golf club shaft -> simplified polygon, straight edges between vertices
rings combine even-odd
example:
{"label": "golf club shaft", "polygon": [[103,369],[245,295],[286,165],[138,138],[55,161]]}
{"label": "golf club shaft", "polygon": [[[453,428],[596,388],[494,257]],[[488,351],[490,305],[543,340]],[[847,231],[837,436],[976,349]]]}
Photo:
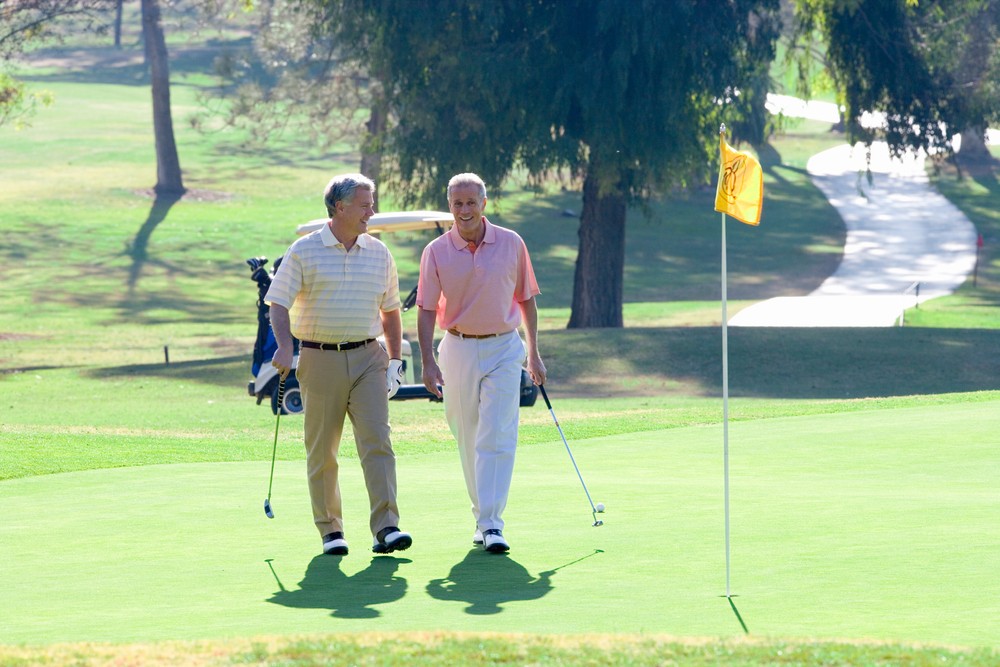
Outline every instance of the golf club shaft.
{"label": "golf club shaft", "polygon": [[595,516],[595,522],[597,511],[576,462],[563,432],[549,400],[547,393],[543,385],[539,385],[543,398],[557,428],[573,466],[577,474]]}
{"label": "golf club shaft", "polygon": [[279,429],[281,413],[283,409],[284,378],[279,379],[278,400],[278,408],[276,417],[276,421],[271,466],[267,497],[268,504],[271,496],[276,455],[276,451]]}

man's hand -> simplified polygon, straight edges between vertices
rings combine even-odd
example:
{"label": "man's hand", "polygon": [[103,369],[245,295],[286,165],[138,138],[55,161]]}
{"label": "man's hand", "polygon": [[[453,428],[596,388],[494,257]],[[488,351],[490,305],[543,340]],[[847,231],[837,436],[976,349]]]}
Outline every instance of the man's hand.
{"label": "man's hand", "polygon": [[390,359],[386,374],[386,382],[388,397],[391,399],[398,391],[404,380],[404,373],[401,359]]}
{"label": "man's hand", "polygon": [[544,385],[547,375],[547,371],[545,366],[541,359],[538,355],[529,355],[527,367],[528,372],[534,384],[539,385]]}
{"label": "man's hand", "polygon": [[443,398],[443,393],[441,388],[444,383],[440,369],[435,360],[431,357],[423,360],[422,369],[423,369],[422,376],[424,387],[439,399]]}
{"label": "man's hand", "polygon": [[294,354],[291,346],[287,347],[279,346],[272,357],[271,365],[277,369],[282,380],[286,379],[291,370]]}

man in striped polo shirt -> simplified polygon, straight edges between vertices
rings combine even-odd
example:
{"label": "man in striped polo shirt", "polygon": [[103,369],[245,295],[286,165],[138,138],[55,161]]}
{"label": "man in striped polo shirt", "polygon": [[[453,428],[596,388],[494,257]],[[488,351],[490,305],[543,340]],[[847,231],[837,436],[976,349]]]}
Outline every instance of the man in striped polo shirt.
{"label": "man in striped polo shirt", "polygon": [[[370,501],[370,521],[374,553],[389,553],[410,547],[412,536],[399,530],[395,461],[390,435],[388,400],[398,389],[402,380],[400,303],[396,265],[385,244],[365,232],[373,211],[375,183],[358,173],[334,177],[325,189],[324,200],[330,219],[326,226],[295,241],[286,253],[264,299],[270,306],[271,324],[278,346],[271,363],[285,378],[293,362],[293,335],[300,340],[301,350],[297,374],[304,402],[304,431],[308,481],[314,520],[322,538],[324,554],[347,555],[337,457],[346,415],[350,418]],[[375,340],[384,333],[386,351]]]}
{"label": "man in striped polo shirt", "polygon": [[[543,385],[547,371],[538,353],[536,295],[540,293],[524,241],[514,231],[492,225],[483,214],[487,200],[485,185],[478,175],[467,173],[454,176],[448,184],[448,202],[455,221],[449,232],[429,243],[422,253],[418,291],[418,333],[425,387],[439,397],[443,394],[446,419],[456,440],[476,526],[473,541],[493,553],[505,553],[510,547],[503,534],[504,522],[501,516],[506,506],[512,476],[517,437],[522,363],[527,351],[527,369],[534,383]],[[438,348],[440,367],[434,357],[433,344],[435,324],[446,332]],[[523,322],[525,334],[524,342],[516,330]]]}

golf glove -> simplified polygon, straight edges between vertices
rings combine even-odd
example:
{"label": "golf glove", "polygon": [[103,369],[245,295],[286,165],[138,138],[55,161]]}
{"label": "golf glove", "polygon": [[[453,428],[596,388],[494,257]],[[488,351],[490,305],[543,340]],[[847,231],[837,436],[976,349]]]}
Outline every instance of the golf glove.
{"label": "golf glove", "polygon": [[403,362],[399,359],[390,359],[386,374],[386,382],[388,397],[390,399],[396,394],[404,379],[404,372],[402,364]]}

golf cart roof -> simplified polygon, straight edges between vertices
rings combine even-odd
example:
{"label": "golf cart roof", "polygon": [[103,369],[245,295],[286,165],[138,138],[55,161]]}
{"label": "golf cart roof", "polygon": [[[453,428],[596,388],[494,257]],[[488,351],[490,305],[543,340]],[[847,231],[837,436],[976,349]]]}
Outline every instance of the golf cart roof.
{"label": "golf cart roof", "polygon": [[[388,232],[421,230],[426,229],[443,229],[445,225],[453,221],[453,215],[449,212],[419,210],[419,211],[377,213],[370,218],[368,224],[368,232],[374,234]],[[297,235],[301,236],[317,230],[327,223],[328,218],[313,220],[298,226],[296,231]]]}

